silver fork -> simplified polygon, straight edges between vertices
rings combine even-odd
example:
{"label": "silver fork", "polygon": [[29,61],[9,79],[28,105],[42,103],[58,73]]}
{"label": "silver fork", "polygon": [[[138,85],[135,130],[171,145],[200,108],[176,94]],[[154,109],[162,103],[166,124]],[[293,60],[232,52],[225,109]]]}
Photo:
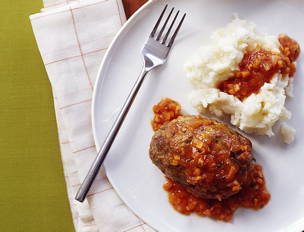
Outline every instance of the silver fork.
{"label": "silver fork", "polygon": [[144,60],[144,67],[140,75],[136,81],[121,110],[119,114],[107,136],[104,143],[98,153],[87,175],[79,189],[75,198],[78,202],[83,202],[93,182],[96,177],[101,166],[106,157],[117,134],[133,102],[146,76],[146,74],[154,68],[161,65],[165,63],[167,59],[175,39],[186,16],[186,14],[184,14],[169,41],[167,42],[168,38],[178,16],[179,14],[179,10],[175,15],[165,35],[162,36],[165,29],[169,21],[174,10],[174,8],[172,8],[159,32],[157,32],[158,27],[161,22],[164,15],[169,5],[166,5],[156,23],[142,51],[142,53]]}

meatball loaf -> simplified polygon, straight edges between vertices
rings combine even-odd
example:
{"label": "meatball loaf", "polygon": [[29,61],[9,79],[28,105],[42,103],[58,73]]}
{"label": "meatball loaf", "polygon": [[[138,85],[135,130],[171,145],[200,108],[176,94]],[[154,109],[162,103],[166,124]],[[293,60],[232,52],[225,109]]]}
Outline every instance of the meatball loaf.
{"label": "meatball loaf", "polygon": [[200,116],[180,116],[176,119],[163,125],[155,132],[150,145],[150,157],[155,165],[169,178],[185,187],[187,191],[200,198],[223,200],[239,192],[242,188],[248,184],[248,171],[253,159],[251,151],[252,147],[251,141],[227,127],[223,123]]}

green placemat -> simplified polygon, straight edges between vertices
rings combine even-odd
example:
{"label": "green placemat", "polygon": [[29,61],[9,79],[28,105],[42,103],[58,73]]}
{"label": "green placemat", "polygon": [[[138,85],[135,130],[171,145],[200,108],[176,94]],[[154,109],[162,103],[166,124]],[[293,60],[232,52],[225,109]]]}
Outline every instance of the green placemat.
{"label": "green placemat", "polygon": [[51,90],[32,32],[28,16],[33,13],[38,12],[42,5],[42,0],[1,0],[0,11],[0,141],[0,232],[67,232],[74,231],[65,186],[59,147]]}

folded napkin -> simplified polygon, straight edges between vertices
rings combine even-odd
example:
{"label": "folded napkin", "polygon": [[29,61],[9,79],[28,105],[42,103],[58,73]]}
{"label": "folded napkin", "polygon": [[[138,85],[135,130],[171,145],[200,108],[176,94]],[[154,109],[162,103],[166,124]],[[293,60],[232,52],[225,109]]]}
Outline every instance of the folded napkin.
{"label": "folded napkin", "polygon": [[52,87],[60,140],[61,152],[68,195],[71,207],[76,232],[91,232],[95,231],[106,232],[150,232],[154,230],[126,207],[108,181],[103,170],[99,174],[85,202],[79,203],[75,201],[74,197],[92,162],[96,155],[96,151],[91,129],[91,105],[93,88],[98,69],[104,54],[114,36],[126,20],[121,0],[44,0],[45,7],[38,13],[30,16],[34,34]]}

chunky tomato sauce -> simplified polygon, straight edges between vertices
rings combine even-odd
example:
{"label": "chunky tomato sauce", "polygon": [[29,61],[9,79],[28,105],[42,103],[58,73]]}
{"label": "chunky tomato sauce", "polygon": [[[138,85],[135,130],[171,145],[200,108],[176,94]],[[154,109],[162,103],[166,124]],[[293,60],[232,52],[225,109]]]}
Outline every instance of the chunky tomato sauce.
{"label": "chunky tomato sauce", "polygon": [[162,125],[176,118],[181,115],[181,109],[180,104],[168,98],[166,98],[164,99],[156,105],[153,106],[154,117],[151,123],[152,127],[154,131],[158,130]]}
{"label": "chunky tomato sauce", "polygon": [[243,58],[239,65],[239,70],[235,71],[232,77],[226,80],[219,83],[218,87],[221,91],[231,95],[235,96],[241,100],[243,100],[249,96],[253,93],[258,93],[260,89],[265,83],[269,83],[274,75],[274,74],[279,73],[292,77],[296,69],[294,62],[297,58],[299,56],[300,50],[299,44],[296,41],[285,35],[281,35],[278,39],[280,43],[280,47],[281,53],[276,54],[270,51],[264,50],[263,48],[253,51],[249,51],[245,53]]}
{"label": "chunky tomato sauce", "polygon": [[[169,201],[176,211],[188,215],[188,214],[195,213],[201,216],[207,216],[217,220],[227,221],[231,220],[235,211],[240,207],[249,208],[257,210],[266,205],[270,199],[270,195],[266,189],[265,182],[261,166],[257,164],[250,164],[246,173],[246,182],[242,182],[242,179],[236,179],[229,185],[234,191],[233,195],[225,199],[218,198],[216,199],[206,199],[195,196],[189,192],[184,186],[168,178],[164,188],[168,193]],[[192,139],[191,148],[187,154],[191,154],[190,162],[180,156],[173,159],[171,165],[175,166],[180,165],[187,166],[188,173],[186,173],[189,178],[188,183],[194,185],[202,181],[198,178],[204,176],[210,179],[211,184],[217,176],[224,176],[229,183],[229,177],[234,175],[239,167],[230,162],[229,165],[224,162],[222,165],[229,167],[229,170],[219,166],[219,164],[216,160],[228,154],[221,154],[221,149],[216,147],[219,144],[216,138],[210,138],[208,133],[204,133],[204,141],[214,142],[214,146],[212,146],[212,152],[205,146],[207,143],[202,144],[200,140]],[[181,115],[179,103],[167,98],[163,100],[152,108],[155,114],[152,124],[154,130],[158,129],[164,124],[176,118]],[[246,161],[250,162],[252,160],[251,149],[251,145],[244,143],[241,147],[232,147],[233,152],[239,153],[240,149],[242,152],[242,156],[238,158],[238,162]],[[196,168],[202,160],[205,167],[201,166],[207,173],[201,173],[201,169]],[[219,135],[221,139],[225,140],[230,139]],[[240,141],[230,142],[237,145]],[[206,119],[206,125],[210,120],[210,125],[212,120]],[[216,170],[211,172],[206,170]],[[218,169],[222,173],[217,173]],[[223,160],[230,161],[228,158]],[[207,152],[203,152],[205,148]],[[190,126],[195,128],[195,125]],[[205,158],[203,153],[206,153]],[[214,155],[216,152],[219,155]],[[207,155],[212,153],[213,155]]]}
{"label": "chunky tomato sauce", "polygon": [[249,208],[257,210],[261,208],[267,204],[270,199],[270,195],[267,190],[265,186],[265,182],[262,171],[262,166],[255,164],[251,166],[249,173],[251,179],[249,185],[244,187],[240,192],[226,199],[220,201],[211,199],[205,199],[199,198],[187,192],[185,188],[181,185],[167,178],[167,182],[164,186],[164,189],[168,192],[169,200],[174,209],[183,214],[188,215],[192,213],[195,213],[201,216],[207,216],[217,220],[230,221],[232,218],[234,213],[237,209],[241,207],[245,208]]}

